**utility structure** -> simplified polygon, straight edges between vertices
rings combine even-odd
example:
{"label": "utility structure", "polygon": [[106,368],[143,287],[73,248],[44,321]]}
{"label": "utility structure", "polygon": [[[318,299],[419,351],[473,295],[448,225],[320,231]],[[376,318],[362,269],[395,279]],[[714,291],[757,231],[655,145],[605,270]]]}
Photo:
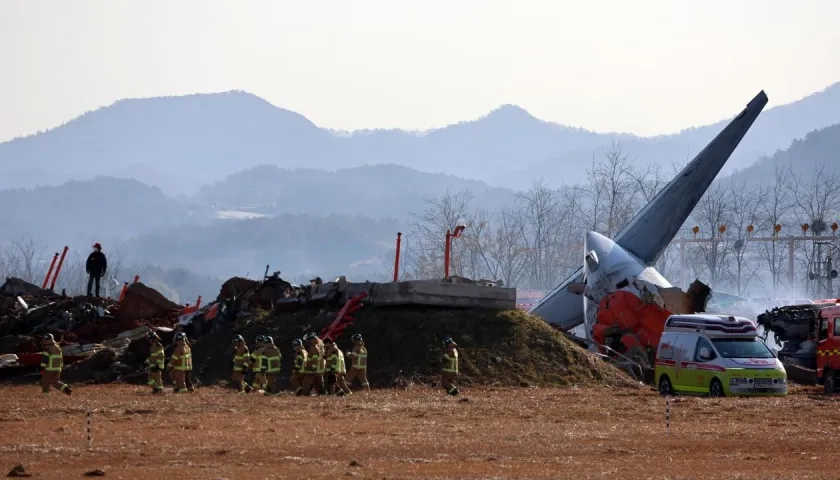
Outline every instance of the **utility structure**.
{"label": "utility structure", "polygon": [[[802,235],[781,236],[782,224],[774,224],[772,236],[753,236],[755,229],[752,223],[746,227],[746,237],[734,241],[734,246],[738,251],[745,247],[747,242],[787,242],[788,250],[788,280],[791,286],[794,284],[795,259],[795,241],[813,241],[819,250],[816,257],[821,259],[821,250],[819,246],[825,242],[833,242],[837,240],[836,232],[838,228],[838,223],[831,223],[831,235],[822,235],[825,230],[825,223],[821,220],[814,220],[814,229],[807,223],[801,225]],[[718,235],[710,238],[696,238],[701,229],[695,225],[691,230],[695,238],[680,238],[673,241],[679,245],[680,265],[680,288],[686,289],[686,268],[685,253],[687,244],[716,243],[730,241],[723,236],[727,229],[725,225],[719,225],[718,230]],[[827,291],[831,289],[830,279],[836,277],[836,271],[832,270],[829,262],[829,267],[826,273],[830,278],[827,287]],[[814,280],[822,277],[812,276],[813,272],[809,272],[809,279]],[[814,233],[810,236],[806,235],[809,229]],[[826,296],[832,298],[832,294]]]}
{"label": "utility structure", "polygon": [[445,242],[444,262],[445,278],[449,278],[450,264],[451,252],[452,238],[459,238],[461,234],[466,227],[465,225],[457,225],[453,231],[449,230],[446,231]]}

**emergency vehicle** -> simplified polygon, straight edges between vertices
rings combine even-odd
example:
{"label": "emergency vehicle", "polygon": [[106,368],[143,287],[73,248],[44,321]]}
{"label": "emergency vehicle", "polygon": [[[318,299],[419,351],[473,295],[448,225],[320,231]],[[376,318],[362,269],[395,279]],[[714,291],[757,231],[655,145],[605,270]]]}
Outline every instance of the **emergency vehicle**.
{"label": "emergency vehicle", "polygon": [[838,372],[840,372],[840,299],[825,299],[809,304],[793,305],[775,308],[758,316],[758,323],[765,331],[773,333],[777,344],[783,347],[778,354],[779,359],[787,366],[793,380],[807,384],[822,384],[826,394],[835,394],[838,389]]}
{"label": "emergency vehicle", "polygon": [[746,318],[721,315],[699,314],[671,315],[666,321],[656,354],[654,375],[661,395],[684,394],[694,394],[715,396],[746,395],[786,395],[788,390],[786,370],[782,364],[760,338],[755,324]]}

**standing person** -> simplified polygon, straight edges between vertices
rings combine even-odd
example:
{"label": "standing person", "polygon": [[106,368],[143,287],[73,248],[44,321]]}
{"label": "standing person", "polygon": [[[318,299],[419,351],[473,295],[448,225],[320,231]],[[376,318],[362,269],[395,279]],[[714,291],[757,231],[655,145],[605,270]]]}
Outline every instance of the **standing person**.
{"label": "standing person", "polygon": [[266,384],[265,395],[273,395],[279,393],[279,388],[277,384],[278,377],[281,370],[281,366],[282,356],[280,351],[275,344],[271,336],[264,336],[265,346],[263,353],[265,360]]}
{"label": "standing person", "polygon": [[51,386],[68,395],[71,395],[71,390],[69,386],[60,381],[60,376],[63,366],[63,354],[61,349],[52,334],[46,333],[42,340],[43,349],[41,364],[41,380],[42,392],[45,397],[49,395]]}
{"label": "standing person", "polygon": [[290,381],[295,392],[297,395],[301,392],[305,371],[306,364],[308,360],[308,355],[301,339],[294,339],[292,343],[295,354],[294,363],[292,369],[292,373],[290,377]]}
{"label": "standing person", "polygon": [[233,372],[232,379],[234,382],[238,393],[248,393],[252,388],[245,382],[245,374],[250,364],[250,355],[248,347],[244,339],[241,335],[237,335],[233,340],[234,347],[233,368]]}
{"label": "standing person", "polygon": [[357,333],[352,335],[351,339],[353,340],[354,344],[352,351],[346,354],[351,358],[352,363],[346,378],[346,382],[349,387],[353,385],[354,380],[358,379],[362,387],[366,391],[370,391],[370,386],[367,377],[367,350],[361,334]]}
{"label": "standing person", "polygon": [[149,332],[147,336],[150,348],[150,353],[146,363],[148,367],[148,384],[152,389],[153,394],[163,394],[163,385],[162,372],[165,366],[164,347],[158,335],[154,332]]}
{"label": "standing person", "polygon": [[100,278],[105,275],[107,268],[107,258],[101,250],[101,244],[97,242],[93,246],[94,251],[88,256],[86,263],[86,271],[89,276],[87,287],[87,296],[92,297],[92,290],[95,282],[95,295],[98,299],[100,296]]}
{"label": "standing person", "polygon": [[458,359],[457,344],[453,341],[451,337],[446,337],[443,342],[446,351],[443,357],[443,365],[441,377],[441,384],[448,394],[454,396],[460,394],[456,385],[455,387],[454,381],[458,375]]}
{"label": "standing person", "polygon": [[185,384],[188,392],[194,392],[195,390],[191,374],[192,374],[191,348],[191,344],[186,333],[184,333],[184,340],[186,355],[189,360],[187,363],[187,368],[184,373],[185,379]]}
{"label": "standing person", "polygon": [[263,353],[265,346],[265,336],[261,335],[258,335],[255,340],[256,343],[255,348],[251,354],[251,371],[253,376],[252,387],[253,388],[252,392],[264,393],[267,381],[265,373],[266,368],[265,361],[265,357]]}
{"label": "standing person", "polygon": [[174,384],[173,389],[175,393],[182,393],[187,391],[185,380],[187,370],[191,369],[191,355],[186,344],[186,336],[183,332],[175,334],[175,347],[167,367],[170,372],[170,377]]}
{"label": "standing person", "polygon": [[305,366],[303,382],[302,387],[297,394],[306,396],[310,395],[313,389],[319,394],[325,394],[324,381],[323,377],[325,369],[326,363],[323,357],[323,342],[313,333],[309,333],[303,338],[306,340],[308,348],[307,350],[308,356]]}
{"label": "standing person", "polygon": [[324,341],[327,357],[327,369],[329,389],[329,394],[336,394],[340,396],[353,394],[345,381],[346,371],[346,366],[343,352],[341,351],[331,338],[327,337]]}

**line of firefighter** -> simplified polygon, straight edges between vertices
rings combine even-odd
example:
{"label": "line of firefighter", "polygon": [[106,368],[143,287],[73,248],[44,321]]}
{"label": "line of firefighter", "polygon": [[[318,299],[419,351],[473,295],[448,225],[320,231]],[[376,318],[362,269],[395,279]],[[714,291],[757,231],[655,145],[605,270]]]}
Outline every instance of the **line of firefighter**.
{"label": "line of firefighter", "polygon": [[[333,394],[340,396],[352,394],[349,387],[357,379],[366,391],[370,390],[367,374],[367,361],[368,353],[361,334],[354,334],[351,338],[355,346],[347,355],[353,360],[348,373],[345,365],[344,354],[330,338],[322,340],[313,333],[309,333],[301,339],[295,339],[292,343],[295,355],[290,381],[296,395]],[[235,388],[240,393],[260,391],[267,395],[279,394],[277,383],[282,357],[271,336],[260,335],[256,337],[256,348],[251,354],[244,339],[240,334],[233,338],[234,354],[232,365]],[[448,336],[443,342],[446,351],[442,358],[444,363],[441,374],[441,385],[447,393],[454,396],[459,394],[459,390],[454,383],[458,373],[458,359],[457,344]],[[253,376],[253,385],[247,384],[246,375],[249,371]],[[326,385],[324,381],[324,374],[328,375]]]}
{"label": "line of firefighter", "polygon": [[[295,354],[295,358],[290,381],[297,395],[326,394],[334,394],[340,396],[353,394],[348,386],[357,379],[364,390],[369,391],[370,387],[367,378],[367,349],[360,334],[355,334],[351,337],[354,343],[353,350],[346,354],[353,360],[348,373],[344,354],[330,338],[322,340],[313,333],[309,333],[301,339],[295,339],[292,343]],[[282,356],[272,337],[265,335],[256,336],[256,346],[253,352],[249,352],[246,342],[240,334],[233,339],[234,350],[232,378],[238,393],[246,393],[256,391],[269,395],[280,394],[277,378],[281,370]],[[252,385],[245,380],[247,372],[253,376]],[[323,381],[326,374],[327,382]]]}
{"label": "line of firefighter", "polygon": [[[353,361],[348,374],[344,359],[344,354],[330,338],[322,340],[314,333],[309,333],[301,339],[296,339],[292,342],[295,352],[295,360],[290,380],[297,395],[323,394],[352,395],[349,387],[356,379],[366,391],[371,390],[367,378],[367,349],[361,334],[354,334],[351,338],[354,344],[353,350],[347,354]],[[257,346],[253,353],[249,353],[247,345],[241,335],[234,337],[233,379],[239,392],[243,393],[257,390],[271,396],[280,392],[277,383],[282,357],[272,337],[261,335],[256,338]],[[146,362],[148,369],[148,382],[153,394],[163,394],[163,369],[169,370],[175,393],[194,392],[191,376],[192,366],[191,349],[187,336],[181,331],[174,336],[175,348],[168,363],[165,367],[164,345],[156,333],[150,331],[147,336],[150,347],[150,354]],[[68,395],[72,392],[71,388],[59,380],[63,366],[63,354],[52,334],[45,334],[42,339],[41,386],[44,395],[49,395],[51,386]],[[454,382],[458,374],[458,359],[457,344],[448,336],[443,342],[446,350],[440,384],[449,395],[456,395],[460,392]],[[247,383],[245,378],[248,371],[253,373],[255,389]],[[324,384],[324,374],[328,375],[327,385]]]}

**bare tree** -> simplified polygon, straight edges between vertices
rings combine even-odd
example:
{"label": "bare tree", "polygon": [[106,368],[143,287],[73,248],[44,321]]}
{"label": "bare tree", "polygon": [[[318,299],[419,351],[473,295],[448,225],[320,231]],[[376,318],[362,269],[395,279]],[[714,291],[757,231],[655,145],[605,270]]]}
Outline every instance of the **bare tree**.
{"label": "bare tree", "polygon": [[558,267],[560,243],[564,223],[571,223],[574,218],[574,211],[563,203],[557,192],[547,187],[541,179],[534,183],[530,190],[517,196],[515,212],[522,218],[520,236],[527,258],[527,269],[525,273],[528,285],[533,288],[554,288],[558,280]]}
{"label": "bare tree", "polygon": [[[812,174],[808,177],[794,174],[792,164],[789,168],[789,174],[792,181],[787,185],[795,205],[793,211],[798,218],[803,219],[809,224],[811,233],[818,236],[827,234],[829,221],[835,217],[840,207],[840,191],[836,186],[840,178],[837,174],[829,170],[826,160],[815,162],[815,167]],[[808,245],[801,245],[802,254],[801,259],[806,271],[814,271],[820,274],[814,280],[807,283],[806,291],[817,293],[822,291],[822,278],[823,247],[818,243],[812,242]]]}
{"label": "bare tree", "polygon": [[10,240],[8,245],[4,247],[2,253],[4,270],[5,276],[15,277],[20,278],[28,282],[40,285],[42,282],[49,264],[45,259],[45,255],[46,249],[37,245],[30,237],[20,237]]}
{"label": "bare tree", "polygon": [[[762,232],[766,235],[775,235],[774,228],[777,224],[781,225],[794,207],[790,186],[791,182],[786,172],[776,163],[774,180],[772,184],[758,188],[757,214],[758,220],[756,227],[758,232]],[[785,265],[788,255],[788,249],[775,242],[764,242],[758,246],[760,260],[767,266],[771,276],[771,290],[775,298],[778,294],[785,269]]]}
{"label": "bare tree", "polygon": [[734,237],[731,254],[734,260],[735,276],[735,288],[738,295],[743,295],[751,280],[756,276],[758,264],[750,253],[754,250],[748,241],[747,227],[755,223],[758,216],[759,203],[755,189],[749,188],[744,182],[736,183],[730,179],[729,183],[731,210],[728,228],[730,238]]}
{"label": "bare tree", "polygon": [[[727,223],[731,215],[731,192],[722,182],[714,182],[698,204],[692,214],[693,219],[701,229],[702,235],[708,238],[715,238],[718,234],[718,228]],[[726,241],[695,244],[693,249],[697,259],[691,262],[695,267],[695,273],[699,273],[696,267],[702,267],[707,275],[712,286],[717,287],[719,281],[724,280],[726,270],[725,266],[727,257],[730,252]]]}
{"label": "bare tree", "polygon": [[613,236],[628,223],[638,209],[638,201],[640,197],[638,188],[640,181],[644,186],[647,182],[631,165],[619,142],[613,141],[609,149],[604,152],[603,160],[598,161],[593,156],[592,167],[587,171],[588,182],[584,189],[587,194],[588,201],[584,208],[588,210],[586,215],[591,221],[591,228],[609,237]]}
{"label": "bare tree", "polygon": [[[452,193],[448,192],[439,198],[426,200],[426,209],[419,214],[412,214],[410,233],[412,243],[409,267],[416,278],[434,278],[443,276],[443,259],[445,247],[445,234],[447,230],[454,231],[459,224],[465,224],[471,216],[470,205],[473,196],[468,192]],[[459,274],[460,270],[460,260],[464,253],[462,249],[464,245],[454,247],[451,257],[454,261],[450,273]]]}

